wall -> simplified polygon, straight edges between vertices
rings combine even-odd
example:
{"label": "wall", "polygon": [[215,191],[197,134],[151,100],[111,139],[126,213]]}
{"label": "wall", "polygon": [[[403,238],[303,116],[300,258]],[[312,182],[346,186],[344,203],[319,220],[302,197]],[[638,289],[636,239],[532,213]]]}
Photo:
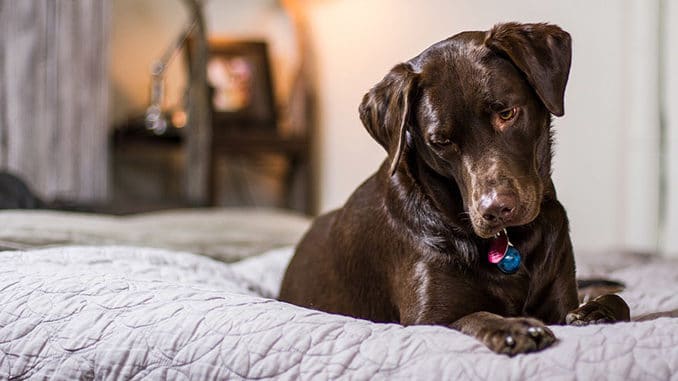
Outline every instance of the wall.
{"label": "wall", "polygon": [[663,108],[665,121],[668,153],[666,160],[667,164],[667,186],[666,190],[668,203],[665,210],[666,224],[662,237],[663,249],[664,253],[678,257],[678,241],[674,238],[678,237],[678,116],[676,112],[678,108],[678,1],[665,0],[663,12],[664,17],[665,35],[663,42],[665,62],[662,80],[664,96]]}
{"label": "wall", "polygon": [[481,0],[463,1],[432,0],[420,3],[404,0],[328,0],[309,3],[310,18],[318,69],[320,113],[321,209],[325,211],[341,206],[353,189],[374,171],[386,154],[365,132],[358,119],[357,108],[363,94],[395,64],[412,57],[432,43],[463,30],[484,30],[501,21],[548,21],[559,25],[570,32],[574,41],[574,56],[566,98],[566,116],[555,120],[557,141],[554,179],[561,201],[566,205],[571,221],[573,242],[578,250],[586,252],[620,248],[642,250],[654,250],[657,238],[657,190],[656,117],[649,110],[656,107],[656,81],[652,83],[655,67],[652,28],[656,20],[656,3],[639,0],[613,1],[576,0],[565,2]]}

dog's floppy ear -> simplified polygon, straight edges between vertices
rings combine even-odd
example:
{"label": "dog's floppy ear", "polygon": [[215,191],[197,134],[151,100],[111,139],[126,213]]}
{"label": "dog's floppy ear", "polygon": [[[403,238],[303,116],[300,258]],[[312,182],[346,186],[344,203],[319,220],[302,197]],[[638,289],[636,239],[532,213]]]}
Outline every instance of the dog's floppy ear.
{"label": "dog's floppy ear", "polygon": [[403,63],[396,66],[376,85],[364,96],[359,108],[360,117],[366,129],[375,140],[384,147],[391,158],[390,175],[394,175],[406,142],[406,129],[409,117],[411,97],[416,81],[416,75],[409,64]]}
{"label": "dog's floppy ear", "polygon": [[523,72],[541,100],[549,111],[556,116],[562,116],[564,112],[564,94],[571,63],[571,39],[569,34],[557,26],[548,24],[529,24],[507,23],[497,25],[489,31],[485,41],[486,46],[495,51],[505,55]]}

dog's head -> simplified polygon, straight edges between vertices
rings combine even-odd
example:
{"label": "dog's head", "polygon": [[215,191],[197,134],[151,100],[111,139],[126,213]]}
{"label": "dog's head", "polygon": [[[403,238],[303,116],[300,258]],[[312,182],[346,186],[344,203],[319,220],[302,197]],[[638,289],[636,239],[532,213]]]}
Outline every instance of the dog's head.
{"label": "dog's head", "polygon": [[387,76],[366,94],[360,106],[360,118],[371,135],[387,150],[391,162],[390,175],[408,165],[408,160],[401,160],[402,153],[413,154],[441,178],[456,183],[461,193],[464,209],[469,215],[473,229],[479,237],[490,238],[504,227],[524,225],[535,219],[539,212],[545,189],[550,181],[551,161],[550,115],[562,116],[564,112],[564,93],[571,61],[571,42],[569,34],[556,26],[547,24],[521,24],[510,23],[498,25],[488,32],[465,32],[435,44],[410,61],[395,66]]}

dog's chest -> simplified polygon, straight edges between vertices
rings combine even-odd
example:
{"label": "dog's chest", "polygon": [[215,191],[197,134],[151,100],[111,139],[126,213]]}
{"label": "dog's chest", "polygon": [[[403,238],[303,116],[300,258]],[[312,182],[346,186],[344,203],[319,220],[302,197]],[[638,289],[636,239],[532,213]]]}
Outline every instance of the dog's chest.
{"label": "dog's chest", "polygon": [[[419,297],[424,304],[435,305],[442,309],[469,309],[473,312],[484,311],[491,312],[504,316],[518,316],[523,314],[529,296],[532,279],[524,262],[515,273],[507,274],[503,272],[494,264],[477,257],[470,264],[462,261],[447,263],[433,260],[419,263],[414,266],[413,277]],[[428,303],[437,294],[448,295],[439,303]],[[435,254],[428,257],[435,258]]]}
{"label": "dog's chest", "polygon": [[523,267],[513,274],[505,274],[497,269],[487,268],[481,276],[481,288],[489,303],[488,308],[492,309],[496,313],[506,316],[514,316],[521,315],[524,310],[530,290],[530,278],[526,270]]}
{"label": "dog's chest", "polygon": [[487,251],[487,255],[480,255],[479,259],[478,276],[484,292],[492,303],[489,307],[494,309],[494,312],[507,316],[519,316],[525,314],[528,301],[541,292],[541,286],[540,276],[534,273],[536,263],[540,263],[542,257],[540,254],[543,250],[541,240],[535,239],[539,234],[518,235],[514,230],[511,241],[516,243],[514,247],[520,258],[518,262],[517,271],[513,273],[508,273],[501,267],[500,263],[491,260],[491,246]]}

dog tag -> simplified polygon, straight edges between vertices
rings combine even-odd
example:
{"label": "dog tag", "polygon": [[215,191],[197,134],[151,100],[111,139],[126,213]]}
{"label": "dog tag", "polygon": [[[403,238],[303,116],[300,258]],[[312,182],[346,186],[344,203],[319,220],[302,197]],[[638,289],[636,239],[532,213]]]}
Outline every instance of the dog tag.
{"label": "dog tag", "polygon": [[513,246],[509,244],[505,255],[502,259],[497,265],[499,269],[503,272],[507,274],[511,274],[515,273],[519,269],[521,262],[521,256],[518,250]]}
{"label": "dog tag", "polygon": [[508,240],[507,235],[502,232],[491,242],[490,248],[488,252],[488,258],[489,262],[493,264],[497,264],[503,259],[506,254],[508,247]]}
{"label": "dog tag", "polygon": [[519,252],[510,242],[505,229],[491,242],[488,254],[488,261],[491,263],[496,264],[500,271],[507,274],[513,274],[519,269],[521,262],[521,256]]}

